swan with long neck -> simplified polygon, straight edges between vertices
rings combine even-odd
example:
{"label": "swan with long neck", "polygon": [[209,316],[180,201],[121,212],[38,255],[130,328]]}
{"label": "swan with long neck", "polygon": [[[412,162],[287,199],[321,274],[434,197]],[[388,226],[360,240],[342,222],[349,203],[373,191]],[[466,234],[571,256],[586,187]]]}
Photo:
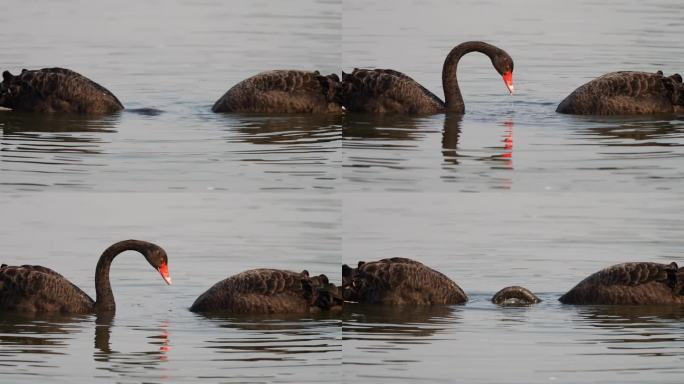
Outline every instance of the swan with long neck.
{"label": "swan with long neck", "polygon": [[460,114],[465,113],[465,106],[457,78],[457,68],[461,57],[470,52],[481,52],[489,57],[495,70],[501,75],[510,93],[514,92],[512,75],[514,66],[512,58],[503,50],[493,45],[478,41],[468,41],[460,44],[453,48],[445,59],[442,71],[442,81],[444,92],[445,102],[408,76],[398,71],[387,69],[355,69],[351,74],[343,73],[341,96],[343,106],[348,110],[354,112],[408,114],[431,114],[444,112]]}
{"label": "swan with long neck", "polygon": [[115,311],[115,302],[109,279],[110,266],[114,258],[121,253],[127,251],[137,251],[159,272],[167,284],[171,284],[171,280],[168,270],[168,259],[165,251],[157,245],[149,242],[137,240],[125,240],[114,244],[107,248],[101,255],[96,267],[95,278],[96,300],[92,299],[84,292],[60,274],[46,267],[29,265],[11,266],[4,264],[0,267],[0,309],[4,310],[22,312],[51,312],[72,313],[111,312]]}

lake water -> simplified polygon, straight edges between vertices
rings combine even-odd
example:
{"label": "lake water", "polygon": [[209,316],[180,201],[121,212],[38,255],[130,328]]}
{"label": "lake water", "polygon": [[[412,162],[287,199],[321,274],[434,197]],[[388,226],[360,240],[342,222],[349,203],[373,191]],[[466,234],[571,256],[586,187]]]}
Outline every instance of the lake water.
{"label": "lake water", "polygon": [[[617,70],[683,72],[684,5],[676,1],[477,1],[401,0],[392,2],[351,0],[243,1],[54,2],[40,0],[31,2],[9,1],[0,17],[3,71],[56,66],[72,68],[109,88],[129,109],[154,108],[154,113],[125,112],[102,118],[34,116],[0,110],[0,239],[3,264],[41,264],[56,269],[87,292],[94,293],[93,271],[99,254],[111,243],[130,237],[154,241],[168,250],[173,286],[167,286],[135,253],[118,257],[111,271],[118,312],[112,319],[91,316],[30,318],[0,313],[0,382],[21,382],[286,382],[677,383],[681,381],[684,332],[682,308],[580,307],[560,305],[555,299],[585,276],[605,266],[631,260],[681,263],[684,195],[684,116],[597,118],[556,115],[555,105],[576,87],[600,74]],[[402,70],[441,97],[441,68],[445,55],[458,42],[475,39],[491,42],[507,50],[515,60],[515,95],[511,96],[485,56],[474,53],[462,58],[458,72],[467,112],[464,116],[378,117],[365,115],[323,116],[215,115],[208,109],[231,85],[259,71],[277,68],[317,69],[326,74],[363,66]],[[325,273],[339,284],[339,264],[392,256],[414,257],[452,277],[472,298],[463,306],[401,310],[348,305],[341,316],[205,317],[186,311],[194,298],[218,280],[248,268],[269,267]],[[487,301],[499,288],[515,284],[528,286],[545,301],[533,307],[499,308]]]}

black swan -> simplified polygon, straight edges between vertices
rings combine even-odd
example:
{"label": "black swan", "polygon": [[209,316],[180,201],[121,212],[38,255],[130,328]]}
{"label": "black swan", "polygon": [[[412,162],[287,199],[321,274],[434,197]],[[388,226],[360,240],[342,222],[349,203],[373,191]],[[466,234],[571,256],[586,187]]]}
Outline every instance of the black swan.
{"label": "black swan", "polygon": [[343,283],[342,288],[343,298],[347,301],[372,304],[413,305],[459,304],[467,302],[468,298],[462,289],[453,281],[443,274],[432,269],[415,260],[395,257],[372,262],[359,262],[357,268],[352,268],[345,264],[342,268]]}
{"label": "black swan", "polygon": [[29,265],[11,266],[4,264],[0,267],[0,309],[5,310],[23,312],[50,312],[73,313],[88,313],[115,310],[115,303],[109,279],[110,266],[114,258],[119,254],[125,251],[136,251],[142,254],[146,259],[161,275],[168,285],[172,283],[168,270],[168,262],[166,252],[160,247],[152,243],[138,240],[125,240],[114,244],[107,248],[100,257],[95,270],[95,281],[96,297],[95,301],[75,285],[56,272],[46,267]]}
{"label": "black swan", "polygon": [[520,286],[512,286],[501,289],[493,296],[491,300],[494,304],[503,305],[527,305],[539,303],[541,300],[528,289]]}
{"label": "black swan", "polygon": [[678,73],[665,78],[662,71],[655,73],[622,71],[605,74],[579,87],[568,96],[558,105],[556,112],[568,114],[587,115],[629,115],[667,113],[684,113],[684,87],[681,77]]}
{"label": "black swan", "polygon": [[31,112],[94,114],[107,114],[125,109],[120,101],[107,89],[85,77],[71,70],[60,68],[45,68],[38,70],[22,70],[21,74],[15,76],[8,71],[3,71],[3,80],[0,84],[0,106],[14,110]]}
{"label": "black swan", "polygon": [[218,282],[197,298],[190,308],[191,312],[220,312],[260,314],[291,313],[308,313],[323,310],[337,309],[341,307],[342,301],[334,284],[330,283],[325,275],[311,277],[306,270],[300,273],[285,270],[269,269],[253,269],[236,274]]}
{"label": "black swan", "polygon": [[558,299],[563,303],[568,304],[630,304],[634,305],[653,304],[684,304],[684,268],[680,269],[676,263],[663,264],[648,262],[633,262],[614,265],[599,271],[587,277],[565,294]]}
{"label": "black swan", "polygon": [[475,51],[487,54],[497,72],[502,75],[505,83],[511,94],[514,90],[512,78],[513,66],[513,60],[506,52],[499,48],[487,43],[476,41],[462,43],[453,48],[446,58],[442,70],[442,81],[445,98],[445,102],[408,76],[400,72],[388,69],[354,69],[351,74],[343,73],[341,94],[342,103],[347,110],[357,112],[407,114],[431,114],[445,112],[463,114],[465,110],[464,103],[457,80],[457,68],[460,58],[467,53]]}
{"label": "black swan", "polygon": [[342,110],[339,98],[339,90],[340,84],[339,77],[335,74],[324,76],[317,71],[312,72],[292,70],[273,70],[260,73],[244,80],[229,89],[212,107],[212,112],[246,112],[269,113],[315,113],[338,112]]}

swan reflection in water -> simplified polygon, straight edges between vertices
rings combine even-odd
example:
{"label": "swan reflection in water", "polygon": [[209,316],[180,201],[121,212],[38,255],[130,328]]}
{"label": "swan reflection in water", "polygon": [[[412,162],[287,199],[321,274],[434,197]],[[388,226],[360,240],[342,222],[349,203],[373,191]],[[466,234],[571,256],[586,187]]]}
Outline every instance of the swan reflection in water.
{"label": "swan reflection in water", "polygon": [[[462,145],[462,129],[463,115],[457,114],[434,115],[427,117],[417,117],[397,115],[376,115],[350,113],[344,116],[343,131],[344,168],[348,169],[346,177],[352,180],[370,180],[384,182],[400,182],[403,188],[412,188],[411,184],[417,185],[430,179],[448,183],[463,183],[464,179],[475,176],[480,181],[483,176],[492,182],[492,188],[511,189],[513,178],[509,171],[513,169],[514,137],[514,121],[510,119],[488,123],[490,127],[482,127],[476,122],[465,129],[479,130],[470,136],[470,141]],[[472,171],[462,173],[460,169],[465,163]],[[502,138],[493,137],[492,133],[503,134]],[[504,171],[491,173],[491,169]],[[441,138],[438,145],[435,141],[437,137]],[[390,170],[391,172],[377,172],[382,170]]]}
{"label": "swan reflection in water", "polygon": [[205,347],[221,355],[214,360],[233,362],[237,364],[259,362],[319,360],[321,364],[335,364],[329,353],[338,354],[341,350],[339,313],[333,312],[322,312],[308,315],[296,314],[261,314],[257,315],[249,314],[226,314],[208,313],[195,315],[209,321],[215,326],[220,328],[220,337],[214,337],[204,341]]}
{"label": "swan reflection in water", "polygon": [[[365,145],[369,141],[373,142],[383,140],[389,141],[402,140],[406,141],[411,140],[418,140],[423,138],[432,131],[436,132],[434,129],[434,123],[440,116],[426,117],[416,117],[401,115],[386,115],[368,114],[351,113],[344,115],[343,128],[344,146],[354,146],[356,141],[363,141]],[[392,149],[394,145],[387,143],[383,143],[381,149]],[[406,144],[396,144],[397,148],[406,148]],[[461,115],[454,116],[461,118]]]}
{"label": "swan reflection in water", "polygon": [[503,147],[503,151],[500,157],[505,160],[505,164],[506,168],[513,169],[513,161],[512,163],[513,155],[513,148],[514,144],[513,135],[513,130],[514,124],[510,120],[503,123],[506,129],[505,129],[502,142],[504,143]]}
{"label": "swan reflection in water", "polygon": [[120,114],[116,114],[95,117],[91,116],[55,114],[41,114],[18,112],[0,111],[0,125],[5,135],[14,133],[25,132],[60,132],[64,133],[68,132],[115,133],[121,117]]}
{"label": "swan reflection in water", "polygon": [[343,314],[343,331],[345,340],[371,340],[379,337],[384,341],[394,344],[405,344],[415,342],[420,343],[422,339],[434,336],[457,326],[461,321],[461,314],[463,307],[442,305],[426,306],[387,306],[345,303]]}
{"label": "swan reflection in water", "polygon": [[475,156],[459,154],[458,147],[461,140],[463,115],[457,114],[448,114],[429,117],[414,117],[394,115],[349,114],[344,116],[343,131],[344,141],[342,146],[353,148],[387,150],[413,150],[417,145],[402,143],[394,143],[394,141],[414,141],[424,140],[428,135],[439,132],[436,128],[439,119],[443,119],[441,147],[441,151],[445,164],[459,165],[461,158],[467,157],[479,160],[502,162],[504,168],[512,169],[514,123],[511,119],[502,122],[503,128],[502,146],[488,147],[495,150],[496,154],[479,155]]}
{"label": "swan reflection in water", "polygon": [[0,112],[0,129],[2,127],[3,161],[27,162],[38,161],[46,161],[46,159],[39,160],[41,155],[52,155],[55,159],[74,154],[92,155],[102,153],[101,144],[106,143],[100,133],[115,133],[119,118],[118,114],[96,118],[76,115],[68,115],[36,114],[16,112]]}
{"label": "swan reflection in water", "polygon": [[257,144],[306,145],[336,142],[341,139],[341,132],[342,116],[338,114],[308,114],[304,115],[298,114],[266,115],[260,114],[229,114],[216,117],[222,125],[227,125],[230,136],[226,139],[230,142],[245,142]]}
{"label": "swan reflection in water", "polygon": [[444,162],[448,164],[457,165],[459,164],[459,156],[457,152],[461,131],[461,124],[463,116],[461,115],[447,114],[444,121],[444,127],[442,135],[442,153],[444,158]]}
{"label": "swan reflection in water", "polygon": [[[110,338],[114,327],[114,315],[110,312],[101,313],[96,316],[90,315],[69,315],[42,313],[21,313],[1,312],[0,317],[0,355],[6,370],[1,371],[21,375],[34,373],[34,367],[54,364],[54,355],[69,355],[79,344],[80,335],[91,332],[90,327],[93,327],[95,348],[93,358],[99,369],[119,374],[128,375],[145,371],[148,375],[150,369],[159,369],[155,376],[162,379],[166,378],[163,363],[167,361],[170,348],[169,323],[163,320],[159,327],[147,328],[137,327],[132,330],[137,334],[128,345],[136,345],[141,331],[146,338],[149,349],[141,352],[121,352],[112,348]],[[132,328],[119,325],[119,332],[128,332]]]}
{"label": "swan reflection in water", "polygon": [[574,318],[578,328],[587,329],[588,325],[595,331],[590,335],[582,335],[583,342],[589,341],[605,345],[608,350],[604,353],[613,355],[617,353],[644,356],[680,356],[684,355],[682,344],[684,340],[684,306],[670,305],[590,305],[574,307],[578,315]]}
{"label": "swan reflection in water", "polygon": [[[146,371],[146,375],[150,375],[150,370],[160,370],[154,376],[164,380],[169,379],[164,363],[168,362],[168,354],[171,349],[170,343],[169,320],[164,320],[156,327],[135,327],[131,329],[137,333],[143,332],[149,346],[146,350],[138,352],[124,352],[112,349],[110,341],[112,330],[115,329],[114,315],[111,311],[96,314],[95,325],[95,335],[94,342],[95,350],[93,356],[94,362],[105,363],[96,367],[98,369],[121,375],[129,376],[133,373]],[[132,328],[118,325],[120,330],[128,331]],[[144,339],[136,335],[135,339],[138,346],[137,341]]]}
{"label": "swan reflection in water", "polygon": [[681,322],[684,318],[684,306],[678,305],[583,305],[585,306],[574,306],[579,316],[578,320],[597,328],[612,329],[617,329],[662,328],[676,327],[683,330]]}
{"label": "swan reflection in water", "polygon": [[[513,170],[514,132],[514,122],[511,120],[507,120],[502,123],[503,129],[501,141],[501,145],[484,148],[496,152],[493,154],[475,156],[459,154],[458,146],[461,135],[462,115],[446,114],[444,121],[444,128],[442,134],[442,141],[443,169],[449,171],[460,165],[463,158],[468,158],[485,162],[493,162],[492,169]],[[512,178],[508,177],[503,177],[497,185],[498,188],[505,189],[510,189],[512,186]]]}
{"label": "swan reflection in water", "polygon": [[[148,328],[136,327],[136,331],[144,331],[147,335],[148,343],[151,347],[147,351],[139,352],[123,352],[112,350],[110,341],[112,329],[114,324],[114,313],[110,312],[105,312],[96,314],[95,325],[95,336],[94,343],[95,347],[94,360],[100,362],[112,362],[119,363],[123,365],[139,365],[149,367],[168,360],[168,353],[171,348],[169,344],[170,333],[168,329],[169,325],[168,319],[163,321],[158,327],[152,328]],[[100,369],[115,371],[128,371],[128,369],[122,369],[114,365],[109,365]]]}
{"label": "swan reflection in water", "polygon": [[0,185],[25,185],[36,186],[34,178],[27,184],[22,177],[11,175],[15,172],[31,175],[37,172],[46,173],[78,174],[91,171],[93,166],[102,166],[95,158],[104,153],[103,147],[108,143],[107,135],[115,133],[119,118],[118,114],[99,117],[90,117],[74,115],[66,115],[36,114],[16,112],[0,112],[0,144],[3,148],[0,158],[8,175],[0,181]]}
{"label": "swan reflection in water", "polygon": [[583,127],[577,130],[576,134],[590,140],[603,140],[598,143],[603,146],[634,147],[663,147],[680,146],[679,140],[684,134],[684,120],[674,117],[670,118],[641,116],[637,118],[631,117],[574,117],[585,125],[593,125],[587,128]]}
{"label": "swan reflection in water", "polygon": [[[5,311],[0,314],[0,345],[2,349],[0,356],[36,355],[37,361],[39,355],[48,354],[61,354],[60,349],[69,347],[68,341],[73,337],[69,335],[80,331],[84,322],[90,321],[90,316],[84,315],[69,316],[58,314],[37,314],[9,312]],[[18,359],[24,362],[30,360],[34,362],[31,358],[25,356]]]}
{"label": "swan reflection in water", "polygon": [[[502,138],[503,147],[500,154],[494,155],[493,154],[492,159],[499,161],[500,165],[496,168],[508,170],[513,170],[513,149],[514,144],[513,131],[514,125],[512,121],[509,120],[503,123],[504,128],[503,140]],[[500,189],[511,189],[514,180],[510,177],[505,177],[501,179]]]}

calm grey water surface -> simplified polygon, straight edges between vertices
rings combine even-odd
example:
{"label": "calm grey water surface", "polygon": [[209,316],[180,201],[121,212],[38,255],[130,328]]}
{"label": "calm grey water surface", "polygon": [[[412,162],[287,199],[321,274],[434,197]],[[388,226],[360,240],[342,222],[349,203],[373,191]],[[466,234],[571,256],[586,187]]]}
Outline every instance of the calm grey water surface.
{"label": "calm grey water surface", "polygon": [[[156,108],[158,113],[126,112],[103,118],[29,116],[0,110],[0,239],[4,264],[36,263],[55,268],[92,295],[95,258],[111,242],[132,237],[155,241],[168,250],[174,285],[169,287],[134,254],[118,257],[111,272],[118,308],[115,318],[78,317],[29,319],[0,314],[0,374],[3,382],[32,382],[49,379],[58,382],[523,382],[681,382],[683,314],[679,308],[614,308],[561,306],[555,298],[586,275],[606,265],[629,260],[681,261],[684,119],[680,116],[599,119],[557,115],[554,106],[580,83],[613,70],[682,71],[684,5],[674,1],[421,1],[189,1],[41,2],[10,1],[0,17],[3,70],[57,66],[70,67],[108,87],[129,108]],[[257,72],[275,68],[317,69],[326,74],[363,66],[401,69],[441,97],[441,66],[447,52],[459,41],[482,39],[503,47],[514,57],[516,94],[510,97],[485,55],[468,54],[459,65],[459,79],[466,102],[467,115],[415,117],[214,115],[208,108],[229,86]],[[472,297],[467,306],[397,311],[351,305],[340,317],[206,318],[186,311],[196,296],[214,282],[241,270],[265,266],[326,273],[339,283],[339,264],[399,255],[416,258],[454,278]],[[498,308],[486,301],[497,289],[519,283],[537,291],[545,302],[530,308]]]}

